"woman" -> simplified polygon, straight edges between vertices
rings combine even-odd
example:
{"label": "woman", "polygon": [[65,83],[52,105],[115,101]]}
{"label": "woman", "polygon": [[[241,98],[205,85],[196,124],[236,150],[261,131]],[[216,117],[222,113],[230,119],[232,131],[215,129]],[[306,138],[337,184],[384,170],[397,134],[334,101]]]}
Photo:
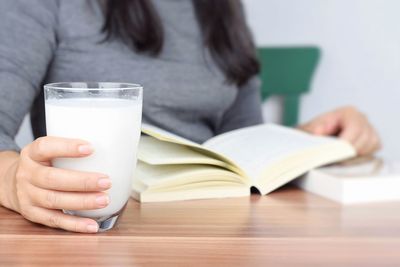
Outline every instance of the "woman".
{"label": "woman", "polygon": [[[25,114],[31,111],[31,119],[35,137],[46,135],[44,131],[42,84],[60,81],[123,81],[143,84],[145,89],[144,110],[144,121],[161,127],[198,142],[202,142],[214,135],[238,128],[262,123],[257,75],[259,68],[250,34],[246,26],[240,0],[169,0],[57,1],[25,0],[5,0],[0,2],[0,152],[0,202],[3,206],[18,212],[31,221],[76,232],[94,232],[98,230],[96,222],[90,219],[75,217],[62,213],[60,209],[95,209],[107,206],[109,199],[103,191],[111,187],[109,179],[101,174],[69,171],[51,167],[51,159],[59,157],[85,157],[93,151],[85,141],[50,137],[40,137],[20,151],[13,139]],[[369,154],[379,148],[379,140],[374,130],[363,115],[353,108],[342,108],[323,115],[302,126],[303,130],[316,134],[327,135],[337,135],[353,144],[360,155]]]}

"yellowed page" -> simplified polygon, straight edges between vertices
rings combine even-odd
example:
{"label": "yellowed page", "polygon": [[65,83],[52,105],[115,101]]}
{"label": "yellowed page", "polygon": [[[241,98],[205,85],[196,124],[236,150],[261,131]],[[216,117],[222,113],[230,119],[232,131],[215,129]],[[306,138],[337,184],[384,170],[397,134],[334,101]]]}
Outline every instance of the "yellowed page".
{"label": "yellowed page", "polygon": [[206,156],[226,163],[226,168],[237,173],[241,176],[246,180],[249,180],[242,168],[229,158],[222,154],[216,152],[201,145],[176,135],[154,126],[146,124],[142,124],[142,132],[159,140],[176,144],[184,145],[193,150],[197,151]]}
{"label": "yellowed page", "polygon": [[142,136],[140,140],[138,151],[138,159],[146,163],[154,165],[177,164],[207,164],[219,166],[223,167],[228,168],[228,164],[220,160],[207,156],[202,153],[196,151],[187,146],[169,142],[159,140],[150,136]]}
{"label": "yellowed page", "polygon": [[137,180],[148,188],[163,188],[187,185],[198,184],[200,188],[202,183],[207,183],[211,181],[224,183],[224,182],[247,185],[242,178],[237,174],[222,168],[216,167],[217,166],[195,164],[177,165],[153,165],[147,164],[139,160],[134,177],[134,181]]}
{"label": "yellowed page", "polygon": [[[264,170],[280,162],[285,159],[300,154],[305,151],[325,146],[327,144],[336,144],[341,145],[343,141],[338,141],[336,138],[315,136],[308,134],[298,130],[272,124],[265,124],[256,126],[240,129],[217,136],[204,143],[205,147],[216,152],[224,155],[229,158],[240,166],[252,180],[252,184],[256,186],[258,178]],[[349,148],[348,144],[345,148]]]}
{"label": "yellowed page", "polygon": [[154,137],[160,140],[190,146],[197,147],[201,147],[202,146],[194,142],[179,136],[164,130],[155,126],[143,123],[142,122],[141,131],[144,133]]}
{"label": "yellowed page", "polygon": [[341,141],[333,142],[321,146],[308,149],[294,154],[281,160],[276,162],[272,165],[265,168],[259,176],[256,185],[262,194],[267,194],[272,191],[298,177],[304,174],[308,171],[317,167],[342,160],[355,156],[355,150],[347,142]]}
{"label": "yellowed page", "polygon": [[245,184],[239,175],[221,168],[216,167],[209,165],[150,165],[139,161],[132,185],[132,197],[143,202],[166,201],[193,199],[233,197],[249,195],[249,184]]}

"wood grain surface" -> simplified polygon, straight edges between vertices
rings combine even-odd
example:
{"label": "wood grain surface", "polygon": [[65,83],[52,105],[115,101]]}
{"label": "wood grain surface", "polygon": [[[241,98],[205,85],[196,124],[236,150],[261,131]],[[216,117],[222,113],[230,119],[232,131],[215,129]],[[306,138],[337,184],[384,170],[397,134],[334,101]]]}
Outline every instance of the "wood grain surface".
{"label": "wood grain surface", "polygon": [[266,196],[251,195],[252,197],[144,204],[130,200],[118,227],[108,232],[93,235],[71,233],[30,223],[17,214],[0,207],[0,266],[72,266],[252,266],[400,266],[400,202],[344,206],[291,187],[286,187]]}

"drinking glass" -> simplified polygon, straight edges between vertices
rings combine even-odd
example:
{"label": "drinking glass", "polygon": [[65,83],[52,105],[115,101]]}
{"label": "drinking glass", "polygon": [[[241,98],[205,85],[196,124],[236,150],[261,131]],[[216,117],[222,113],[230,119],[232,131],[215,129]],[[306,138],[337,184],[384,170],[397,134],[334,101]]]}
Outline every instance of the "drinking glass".
{"label": "drinking glass", "polygon": [[105,231],[114,227],[130,196],[132,179],[136,165],[138,144],[140,135],[142,112],[142,97],[143,91],[141,86],[137,84],[98,82],[75,82],[71,83],[54,83],[45,85],[45,107],[47,135],[68,138],[75,138],[87,141],[93,146],[94,151],[90,156],[81,158],[58,158],[51,161],[54,167],[73,170],[104,173],[110,177],[112,184],[112,188],[106,191],[111,199],[108,207],[92,210],[64,210],[65,213],[78,216],[92,218],[99,224],[99,231]]}

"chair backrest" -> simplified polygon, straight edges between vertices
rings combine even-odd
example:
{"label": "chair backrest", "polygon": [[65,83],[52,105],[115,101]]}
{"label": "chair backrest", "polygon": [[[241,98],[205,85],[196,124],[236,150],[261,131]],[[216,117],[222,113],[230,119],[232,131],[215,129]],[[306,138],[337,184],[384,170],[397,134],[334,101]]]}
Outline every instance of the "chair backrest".
{"label": "chair backrest", "polygon": [[295,126],[298,122],[300,99],[300,94],[310,91],[310,84],[318,62],[320,57],[320,49],[317,47],[293,46],[295,47],[262,47],[258,49],[259,57],[261,64],[262,96],[263,100],[272,95],[278,95],[283,97],[283,124],[289,126]]}

